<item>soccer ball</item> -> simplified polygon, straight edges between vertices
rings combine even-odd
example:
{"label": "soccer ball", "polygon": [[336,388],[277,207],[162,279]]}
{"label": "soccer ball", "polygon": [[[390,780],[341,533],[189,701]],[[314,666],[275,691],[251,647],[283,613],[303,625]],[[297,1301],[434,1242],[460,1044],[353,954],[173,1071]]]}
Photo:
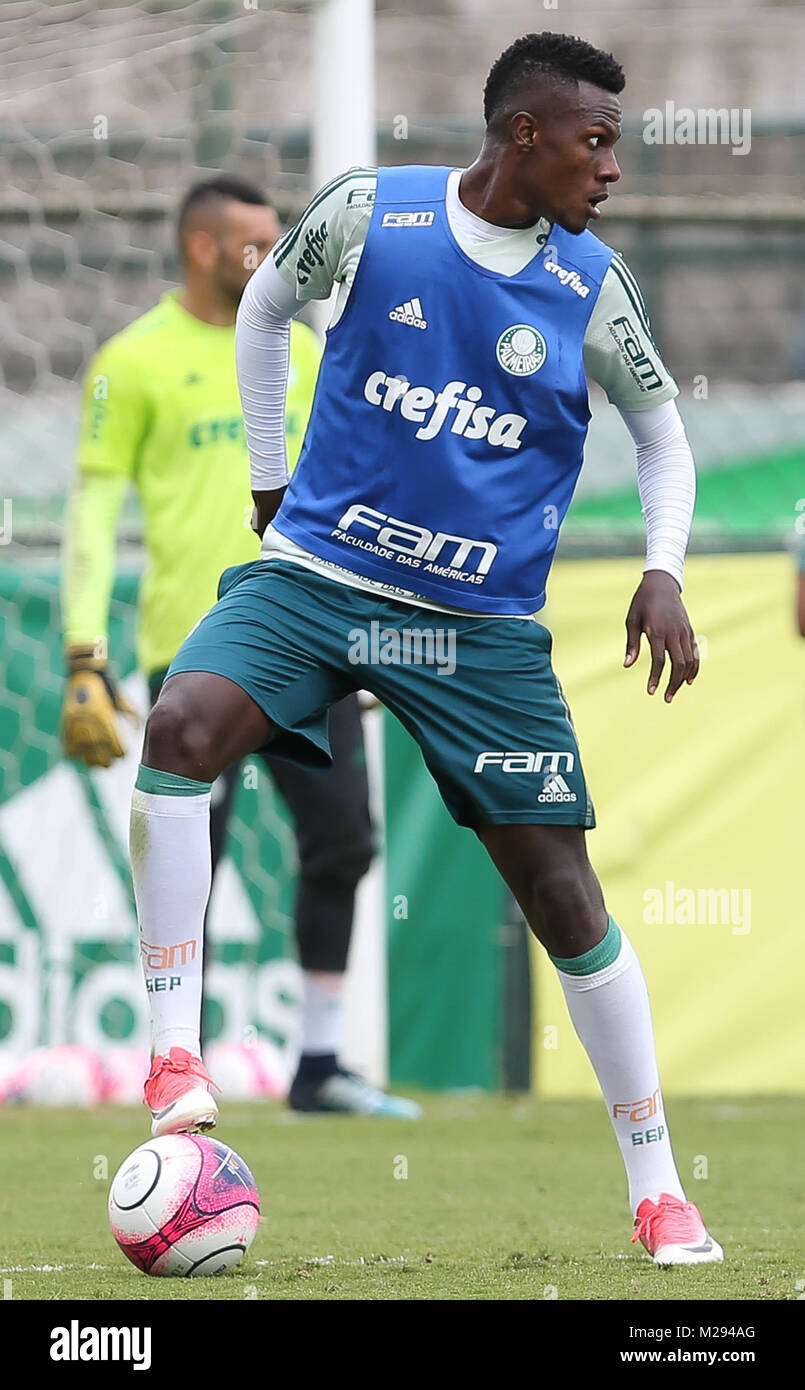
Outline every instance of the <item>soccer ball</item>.
{"label": "soccer ball", "polygon": [[149,1072],[149,1056],[146,1048],[131,1048],[123,1046],[111,1046],[104,1051],[103,1058],[105,1077],[105,1100],[109,1103],[126,1106],[133,1106],[142,1101],[143,1088]]}
{"label": "soccer ball", "polygon": [[287,1067],[278,1048],[268,1040],[260,1038],[252,1044],[225,1042],[212,1042],[205,1050],[205,1060],[221,1091],[231,1100],[241,1101],[267,1097],[284,1100],[288,1091]]}
{"label": "soccer ball", "polygon": [[223,1142],[205,1137],[178,1134],[160,1137],[141,1145],[120,1165],[111,1185],[108,1207],[112,1232],[124,1255],[144,1273],[155,1276],[207,1276],[223,1274],[239,1262],[251,1245],[259,1222],[260,1200],[255,1180],[242,1158]]}
{"label": "soccer ball", "polygon": [[8,1103],[31,1104],[49,1107],[90,1107],[104,1100],[105,1088],[104,1071],[100,1058],[89,1048],[74,1044],[39,1048],[30,1053],[6,1079],[3,1088],[3,1099]]}

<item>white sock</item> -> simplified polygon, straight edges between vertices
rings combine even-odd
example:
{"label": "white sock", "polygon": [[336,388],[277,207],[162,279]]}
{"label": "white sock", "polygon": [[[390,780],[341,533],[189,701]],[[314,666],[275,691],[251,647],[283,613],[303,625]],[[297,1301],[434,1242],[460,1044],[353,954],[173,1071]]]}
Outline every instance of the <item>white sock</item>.
{"label": "white sock", "polygon": [[179,1046],[199,1057],[204,916],[211,887],[211,859],[209,821],[210,792],[193,795],[156,794],[136,789],[133,794],[130,829],[131,862],[140,933],[141,958],[152,1019],[152,1053],[166,1056],[172,1046]]}
{"label": "white sock", "polygon": [[344,975],[336,972],[303,971],[302,1031],[301,1054],[327,1055],[340,1053],[343,1035],[343,999]]}
{"label": "white sock", "polygon": [[[621,931],[619,952],[611,963],[588,974],[558,972],[573,1024],[597,1075],[626,1167],[632,1213],[646,1197],[656,1202],[662,1192],[686,1199],[675,1163],[660,1088],[648,993],[638,958],[626,936]],[[610,917],[609,932],[620,930]]]}

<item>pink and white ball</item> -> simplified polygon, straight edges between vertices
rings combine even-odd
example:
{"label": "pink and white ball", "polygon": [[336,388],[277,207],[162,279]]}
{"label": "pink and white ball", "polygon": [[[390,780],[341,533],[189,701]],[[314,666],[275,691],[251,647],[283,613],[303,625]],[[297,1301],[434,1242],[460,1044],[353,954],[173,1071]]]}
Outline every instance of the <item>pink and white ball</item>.
{"label": "pink and white ball", "polygon": [[104,1100],[105,1080],[102,1062],[94,1050],[78,1045],[59,1045],[38,1048],[24,1058],[6,1078],[3,1087],[3,1100],[9,1103],[30,1104],[48,1107],[90,1107]]}
{"label": "pink and white ball", "polygon": [[105,1077],[105,1089],[104,1098],[106,1102],[124,1106],[133,1106],[142,1102],[143,1088],[149,1072],[150,1059],[147,1049],[129,1048],[122,1046],[109,1047],[104,1053],[103,1058]]}
{"label": "pink and white ball", "polygon": [[124,1255],[144,1273],[154,1276],[216,1276],[224,1273],[239,1263],[253,1242],[260,1216],[260,1199],[255,1180],[242,1158],[225,1143],[204,1136],[170,1135],[148,1141],[135,1150],[121,1165],[112,1181],[108,1206],[111,1230]]}
{"label": "pink and white ball", "polygon": [[213,1042],[205,1048],[205,1060],[211,1074],[225,1096],[230,1100],[240,1101],[265,1098],[285,1099],[289,1088],[288,1069],[279,1048],[266,1039],[258,1038],[253,1043]]}

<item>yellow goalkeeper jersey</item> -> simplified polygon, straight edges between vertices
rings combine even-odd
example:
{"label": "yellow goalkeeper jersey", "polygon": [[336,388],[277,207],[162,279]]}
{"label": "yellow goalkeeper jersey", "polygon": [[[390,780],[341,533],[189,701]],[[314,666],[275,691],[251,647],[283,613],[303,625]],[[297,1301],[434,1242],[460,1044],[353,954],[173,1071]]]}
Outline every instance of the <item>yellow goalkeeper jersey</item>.
{"label": "yellow goalkeeper jersey", "polygon": [[[190,629],[216,600],[217,583],[223,568],[259,557],[260,541],[250,527],[252,509],[249,464],[235,370],[234,328],[209,325],[192,316],[178,303],[179,290],[164,295],[160,303],[107,342],[97,353],[86,376],[77,463],[80,481],[101,475],[131,480],[139,493],[144,514],[147,565],[139,592],[138,658],[146,675],[167,666]],[[320,345],[309,327],[292,320],[286,426],[289,468],[296,464],[310,411],[320,362]],[[70,583],[65,625],[68,634],[97,633],[97,604],[88,590],[94,566],[84,562],[86,581],[81,581],[79,566]]]}

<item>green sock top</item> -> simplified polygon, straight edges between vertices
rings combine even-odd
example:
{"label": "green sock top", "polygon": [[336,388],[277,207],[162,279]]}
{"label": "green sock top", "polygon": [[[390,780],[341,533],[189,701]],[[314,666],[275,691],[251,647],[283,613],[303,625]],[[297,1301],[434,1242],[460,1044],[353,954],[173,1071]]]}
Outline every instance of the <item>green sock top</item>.
{"label": "green sock top", "polygon": [[180,796],[193,796],[209,792],[212,784],[208,782],[199,781],[168,772],[153,769],[142,764],[139,767],[135,788],[141,791],[153,794]]}
{"label": "green sock top", "polygon": [[612,964],[619,954],[621,942],[621,931],[610,914],[607,930],[601,941],[588,951],[580,956],[572,958],[559,958],[549,954],[549,958],[557,968],[565,974],[578,976],[594,974]]}

